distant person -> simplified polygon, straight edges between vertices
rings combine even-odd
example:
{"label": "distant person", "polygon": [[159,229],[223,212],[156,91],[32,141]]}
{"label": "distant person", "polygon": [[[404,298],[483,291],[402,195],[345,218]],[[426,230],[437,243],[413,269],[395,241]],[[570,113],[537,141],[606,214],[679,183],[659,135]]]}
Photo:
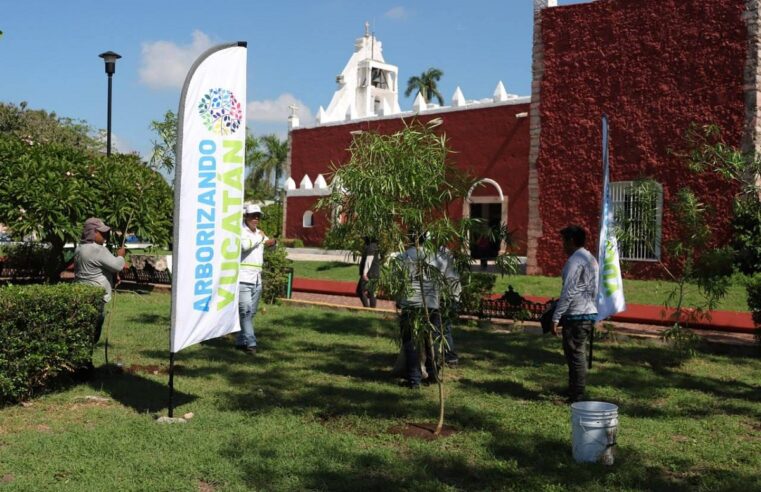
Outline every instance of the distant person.
{"label": "distant person", "polygon": [[268,238],[264,232],[258,228],[260,220],[263,216],[260,206],[248,204],[244,206],[244,214],[241,235],[241,260],[239,274],[239,303],[240,331],[236,340],[236,348],[252,355],[256,354],[257,343],[254,328],[253,319],[257,311],[262,292],[262,272],[264,261],[264,248],[276,245],[276,240]]}
{"label": "distant person", "polygon": [[488,262],[489,256],[491,249],[491,242],[486,235],[482,235],[478,240],[476,244],[477,249],[480,260],[481,271],[486,271],[488,267]]}
{"label": "distant person", "polygon": [[100,338],[105,317],[105,308],[112,296],[112,287],[115,283],[117,273],[121,271],[125,264],[124,258],[126,251],[124,247],[118,249],[116,256],[112,255],[108,250],[105,245],[110,235],[110,228],[100,218],[90,218],[85,221],[80,243],[75,250],[75,282],[101,287],[104,291],[103,302],[100,307],[100,311],[95,332],[93,338],[93,344],[97,343]]}
{"label": "distant person", "polygon": [[378,278],[380,274],[380,265],[381,261],[379,255],[377,241],[371,238],[365,238],[362,255],[359,265],[359,280],[356,289],[356,293],[364,307],[376,308],[377,302],[373,289],[369,285],[371,279]]}
{"label": "distant person", "polygon": [[568,258],[562,272],[563,286],[552,317],[552,334],[558,335],[558,326],[562,326],[563,348],[569,371],[568,398],[571,403],[584,400],[587,370],[586,343],[593,329],[597,314],[596,302],[598,275],[598,264],[596,260],[585,247],[587,233],[580,226],[571,225],[559,231],[563,241],[563,249]]}

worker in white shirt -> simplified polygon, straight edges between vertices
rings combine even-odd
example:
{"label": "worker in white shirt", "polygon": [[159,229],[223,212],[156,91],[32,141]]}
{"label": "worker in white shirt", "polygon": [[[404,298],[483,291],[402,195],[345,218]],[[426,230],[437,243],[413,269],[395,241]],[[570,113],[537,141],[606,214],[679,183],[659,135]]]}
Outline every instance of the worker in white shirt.
{"label": "worker in white shirt", "polygon": [[241,259],[239,277],[239,298],[240,330],[236,342],[236,348],[252,355],[256,354],[256,340],[253,321],[262,292],[262,272],[264,257],[264,248],[276,245],[276,240],[268,238],[265,233],[258,228],[259,222],[263,215],[260,206],[248,204],[244,206],[244,214],[241,235]]}

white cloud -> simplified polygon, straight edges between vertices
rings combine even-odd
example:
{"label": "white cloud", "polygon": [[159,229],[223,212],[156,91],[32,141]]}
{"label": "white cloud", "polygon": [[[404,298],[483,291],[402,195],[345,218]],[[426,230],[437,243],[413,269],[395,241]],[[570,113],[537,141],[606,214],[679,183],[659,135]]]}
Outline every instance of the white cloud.
{"label": "white cloud", "polygon": [[298,107],[297,114],[302,125],[306,124],[310,124],[314,121],[314,117],[308,106],[289,93],[283,93],[274,100],[263,100],[259,101],[255,100],[247,102],[247,119],[256,122],[271,122],[286,123],[290,112],[289,106],[294,105]]}
{"label": "white cloud", "polygon": [[123,138],[116,134],[112,133],[111,138],[112,136],[112,150],[117,151],[121,153],[133,153],[137,151]]}
{"label": "white cloud", "polygon": [[[128,141],[112,131],[111,138],[112,153],[132,153],[137,152],[128,142]],[[97,140],[103,144],[102,150],[105,154],[107,143],[107,134],[105,130],[100,130],[97,135]]]}
{"label": "white cloud", "polygon": [[404,20],[410,17],[410,13],[405,7],[401,6],[396,6],[384,13],[384,17],[397,20]]}
{"label": "white cloud", "polygon": [[154,89],[169,88],[181,88],[190,67],[199,55],[212,46],[212,42],[208,35],[198,30],[193,32],[193,41],[187,45],[178,45],[172,42],[166,41],[147,42],[142,44],[142,58],[139,70],[140,82]]}

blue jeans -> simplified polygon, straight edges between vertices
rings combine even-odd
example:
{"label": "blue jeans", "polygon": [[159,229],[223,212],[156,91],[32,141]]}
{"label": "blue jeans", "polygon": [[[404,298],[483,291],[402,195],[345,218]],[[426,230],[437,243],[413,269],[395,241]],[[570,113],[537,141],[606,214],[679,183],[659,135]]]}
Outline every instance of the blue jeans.
{"label": "blue jeans", "polygon": [[262,286],[261,281],[257,284],[239,283],[239,304],[240,326],[241,330],[237,336],[236,345],[248,347],[256,347],[256,339],[254,329],[253,319],[258,307],[262,292]]}

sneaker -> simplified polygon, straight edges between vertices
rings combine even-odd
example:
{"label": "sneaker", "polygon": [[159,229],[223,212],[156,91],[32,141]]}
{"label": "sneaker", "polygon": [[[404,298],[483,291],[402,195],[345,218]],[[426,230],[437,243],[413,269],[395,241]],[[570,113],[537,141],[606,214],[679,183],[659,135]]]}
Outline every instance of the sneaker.
{"label": "sneaker", "polygon": [[445,361],[446,365],[451,366],[458,366],[459,362],[459,359],[455,357],[454,358],[446,359]]}
{"label": "sneaker", "polygon": [[403,380],[399,382],[399,386],[407,388],[407,389],[416,390],[420,389],[420,384],[418,383],[412,383],[406,380]]}
{"label": "sneaker", "polygon": [[251,355],[255,355],[257,350],[256,351],[256,346],[243,346],[237,345],[234,347],[238,350],[242,351]]}

